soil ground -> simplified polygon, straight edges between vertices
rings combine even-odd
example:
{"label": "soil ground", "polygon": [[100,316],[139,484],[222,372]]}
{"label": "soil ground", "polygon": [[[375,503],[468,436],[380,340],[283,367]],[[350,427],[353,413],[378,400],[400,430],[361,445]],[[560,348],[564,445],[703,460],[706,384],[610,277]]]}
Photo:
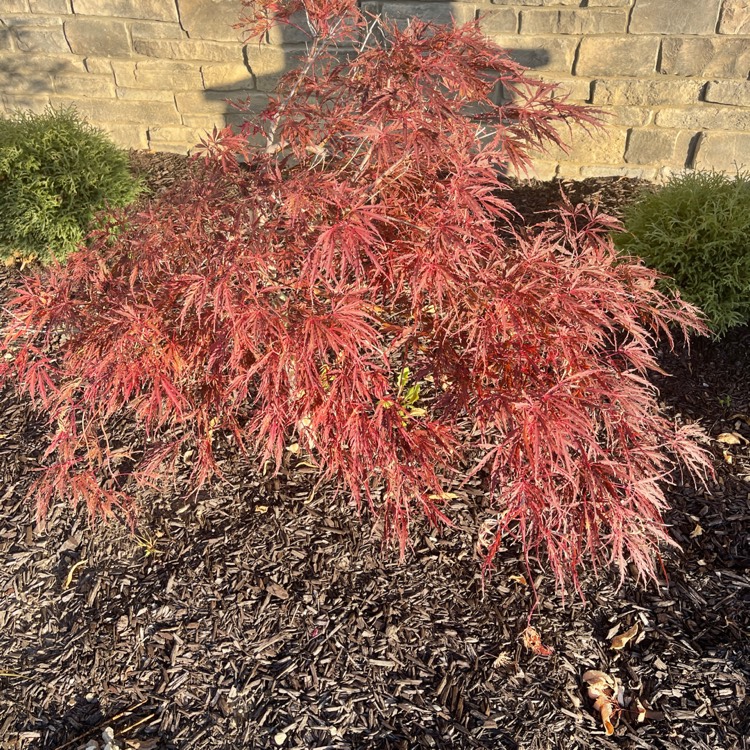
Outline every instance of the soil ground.
{"label": "soil ground", "polygon": [[[742,327],[718,343],[705,338],[662,358],[667,375],[655,378],[665,408],[679,418],[701,422],[717,473],[707,490],[678,482],[671,490],[669,522],[681,549],[664,551],[665,582],[642,589],[627,581],[620,588],[607,573],[583,578],[585,600],[557,595],[541,560],[535,569],[538,600],[531,622],[553,653],[545,658],[520,643],[535,600],[518,550],[511,545],[498,555],[496,571],[483,587],[473,542],[482,491],[469,484],[452,503],[453,529],[419,528],[404,562],[380,545],[377,526],[313,488],[307,467],[291,464],[279,478],[261,476],[250,461],[226,454],[221,463],[224,478],[196,496],[184,479],[141,511],[137,538],[118,522],[92,528],[83,511],[54,507],[44,528],[37,526],[24,494],[44,450],[44,421],[7,387],[0,394],[0,743],[2,750],[80,748],[111,727],[120,746],[138,749],[290,748],[345,750],[635,748],[737,750],[750,749],[750,545],[750,453],[745,442],[729,446],[714,439],[727,431],[750,439],[750,330]],[[615,216],[646,184],[622,178],[516,186],[511,199],[527,220],[538,221],[564,190],[575,201],[596,201]],[[607,737],[580,679],[591,668],[618,678],[628,698],[638,698],[649,711],[643,724],[624,711],[613,736]],[[182,157],[133,153],[133,167],[157,193],[186,171]],[[636,625],[639,633],[624,649],[612,650],[610,638]]]}

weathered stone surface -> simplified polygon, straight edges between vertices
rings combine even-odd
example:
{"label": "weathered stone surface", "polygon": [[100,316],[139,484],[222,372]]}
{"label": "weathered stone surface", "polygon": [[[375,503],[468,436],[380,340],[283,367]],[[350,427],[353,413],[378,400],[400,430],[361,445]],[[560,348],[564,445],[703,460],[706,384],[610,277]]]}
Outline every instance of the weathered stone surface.
{"label": "weathered stone surface", "polygon": [[557,94],[566,97],[571,101],[578,102],[589,102],[591,93],[591,82],[589,79],[570,76],[562,76],[555,74],[539,74],[535,72],[534,78],[557,85]]}
{"label": "weathered stone surface", "polygon": [[706,104],[702,106],[695,106],[687,108],[670,108],[659,111],[655,117],[656,126],[671,128],[682,128],[694,130],[733,130],[737,131],[750,130],[750,109],[744,109]]}
{"label": "weathered stone surface", "polygon": [[594,81],[593,103],[597,105],[619,105],[642,106],[686,104],[699,101],[700,96],[703,86],[703,82],[699,80],[629,79],[606,79]]}
{"label": "weathered stone surface", "polygon": [[722,133],[710,132],[704,134],[699,142],[695,156],[694,165],[696,169],[733,172],[737,169],[750,169],[750,133],[745,132],[729,133]]}
{"label": "weathered stone surface", "polygon": [[98,125],[107,132],[115,143],[122,148],[147,149],[148,145],[147,131],[145,125],[140,126],[128,125],[121,125],[113,123],[108,123],[105,125]]}
{"label": "weathered stone surface", "polygon": [[635,0],[635,5],[630,19],[629,32],[635,34],[711,34],[715,32],[722,0],[680,0],[679,9],[674,3],[663,0]]}
{"label": "weathered stone surface", "polygon": [[595,7],[631,7],[633,0],[588,0],[586,7],[592,8]]}
{"label": "weathered stone surface", "polygon": [[634,167],[600,166],[591,167],[585,166],[580,167],[580,177],[585,178],[597,178],[615,176],[625,177],[635,179],[654,181],[657,175],[657,170],[654,168],[644,167],[632,168]]}
{"label": "weathered stone surface", "polygon": [[29,11],[27,0],[3,0],[2,10],[4,14],[9,13],[23,13]]}
{"label": "weathered stone surface", "polygon": [[654,36],[640,37],[605,38],[601,37],[585,37],[581,42],[575,74],[586,76],[626,76],[635,77],[652,75],[656,70],[656,64],[660,41],[659,37]]}
{"label": "weathered stone surface", "polygon": [[480,27],[487,35],[515,33],[518,28],[518,14],[516,10],[511,8],[500,8],[498,9],[482,9],[479,19]]}
{"label": "weathered stone surface", "polygon": [[16,49],[23,52],[47,54],[52,53],[70,53],[70,47],[64,35],[62,21],[55,17],[25,16],[7,16],[3,20],[12,37]]}
{"label": "weathered stone surface", "polygon": [[179,21],[174,0],[72,0],[74,13],[86,15],[167,21]]}
{"label": "weathered stone surface", "polygon": [[240,90],[232,92],[215,92],[211,91],[195,92],[179,92],[175,94],[175,101],[179,111],[190,114],[203,113],[225,114],[234,111],[231,100],[248,96],[253,92],[249,90]]}
{"label": "weathered stone surface", "polygon": [[750,35],[750,0],[724,0],[719,26],[719,34],[745,35]]}
{"label": "weathered stone surface", "polygon": [[248,15],[240,0],[178,0],[180,20],[181,24],[191,39],[213,40],[220,41],[239,41],[243,38],[241,32],[231,27],[244,15]]}
{"label": "weathered stone surface", "polygon": [[135,39],[132,45],[138,54],[161,59],[165,59],[228,62],[242,60],[242,47],[237,44],[203,41],[179,40],[157,40]]}
{"label": "weathered stone surface", "polygon": [[450,24],[454,18],[457,23],[462,23],[474,19],[474,10],[473,6],[457,3],[384,2],[380,5],[382,14],[395,22],[405,24],[410,18],[417,18],[424,21],[442,24]]}
{"label": "weathered stone surface", "polygon": [[748,79],[750,73],[750,43],[745,39],[735,39],[727,37],[717,38],[684,38],[665,38],[663,42],[660,72],[670,75],[684,76],[715,77]]}
{"label": "weathered stone surface", "polygon": [[492,4],[501,6],[505,5],[520,6],[542,6],[546,0],[491,0]]}
{"label": "weathered stone surface", "polygon": [[50,98],[55,106],[75,106],[79,113],[89,121],[95,124],[104,123],[130,123],[140,126],[147,124],[180,124],[180,116],[173,103],[123,101],[116,99],[81,99],[66,97],[55,96]]}
{"label": "weathered stone surface", "polygon": [[200,65],[196,63],[162,60],[141,60],[136,63],[129,61],[112,61],[117,86],[147,89],[157,89],[179,91],[190,90],[195,91],[202,88],[202,77],[200,73]]}
{"label": "weathered stone surface", "polygon": [[11,50],[13,47],[11,34],[10,29],[9,30],[1,20],[0,23],[0,52],[5,51]]}
{"label": "weathered stone surface", "polygon": [[632,164],[642,164],[646,165],[657,163],[663,164],[670,163],[674,160],[675,149],[679,132],[657,129],[647,129],[645,130],[634,130],[630,133],[625,154],[625,161]]}
{"label": "weathered stone surface", "polygon": [[74,17],[64,23],[65,34],[71,49],[75,54],[90,55],[100,55],[112,57],[125,57],[131,53],[130,42],[125,23],[121,21],[101,18],[92,18]]}
{"label": "weathered stone surface", "polygon": [[172,126],[163,126],[149,127],[148,134],[149,141],[154,141],[164,143],[175,143],[185,145],[189,147],[194,145],[207,134],[204,129],[187,127],[183,125],[176,125]]}
{"label": "weathered stone surface", "polygon": [[255,86],[259,91],[270,92],[275,89],[282,75],[295,65],[295,55],[277,47],[260,47],[256,44],[251,44],[245,47],[248,64],[255,80]]}
{"label": "weathered stone surface", "polygon": [[112,61],[110,58],[104,57],[88,56],[83,61],[85,69],[88,73],[91,73],[103,75],[109,75],[112,80],[114,80],[113,76]]}
{"label": "weathered stone surface", "polygon": [[185,39],[185,33],[178,23],[171,23],[152,21],[134,21],[129,24],[131,35],[133,39],[163,39],[174,40]]}
{"label": "weathered stone surface", "polygon": [[653,110],[647,107],[625,106],[619,106],[615,105],[607,107],[603,120],[606,126],[612,125],[631,128],[634,127],[644,127],[653,121]]}
{"label": "weathered stone surface", "polygon": [[520,30],[522,34],[552,33],[565,34],[611,34],[624,33],[627,25],[628,12],[623,9],[604,9],[593,12],[587,8],[577,10],[563,10],[545,9],[521,10]]}
{"label": "weathered stone surface", "polygon": [[50,101],[49,97],[41,95],[34,96],[22,94],[3,93],[0,98],[4,111],[8,113],[18,110],[30,111],[39,114],[43,113],[49,105]]}
{"label": "weathered stone surface", "polygon": [[705,101],[715,103],[750,107],[750,81],[712,81],[707,84],[705,96]]}
{"label": "weathered stone surface", "polygon": [[75,76],[65,75],[56,77],[54,83],[56,94],[69,95],[85,98],[105,98],[114,97],[114,83],[113,76],[100,76],[92,74],[86,74],[84,75]]}
{"label": "weathered stone surface", "polygon": [[491,35],[492,40],[510,53],[511,58],[530,69],[571,73],[578,42],[577,38],[548,36],[540,37],[529,37],[505,35]]}
{"label": "weathered stone surface", "polygon": [[[296,13],[291,16],[288,24],[274,26],[269,30],[268,35],[269,44],[280,46],[286,44],[296,44],[308,42],[310,39],[310,34],[304,14],[300,13]],[[375,12],[379,13],[379,5]]]}
{"label": "weathered stone surface", "polygon": [[68,14],[72,12],[69,0],[29,0],[30,11],[33,13],[48,14]]}
{"label": "weathered stone surface", "polygon": [[231,64],[225,64],[223,65],[210,65],[201,67],[201,71],[203,79],[203,88],[208,89],[226,91],[240,89],[250,89],[254,87],[253,77],[251,73],[245,65]]}
{"label": "weathered stone surface", "polygon": [[552,160],[557,159],[560,163],[571,162],[592,165],[612,164],[617,165],[622,163],[625,149],[628,131],[623,128],[617,128],[608,126],[604,132],[597,132],[591,129],[587,130],[581,126],[574,125],[570,134],[565,130],[563,134],[564,140],[570,147],[567,153],[560,147],[551,147],[549,153],[545,158]]}
{"label": "weathered stone surface", "polygon": [[519,179],[534,179],[542,181],[547,181],[555,178],[557,173],[558,167],[557,162],[552,161],[548,161],[542,158],[534,159],[532,166],[527,171],[513,170],[511,168],[510,172],[513,176]]}
{"label": "weathered stone surface", "polygon": [[152,101],[174,103],[174,92],[170,90],[147,89],[141,88],[134,88],[116,87],[116,95],[118,99],[133,101]]}

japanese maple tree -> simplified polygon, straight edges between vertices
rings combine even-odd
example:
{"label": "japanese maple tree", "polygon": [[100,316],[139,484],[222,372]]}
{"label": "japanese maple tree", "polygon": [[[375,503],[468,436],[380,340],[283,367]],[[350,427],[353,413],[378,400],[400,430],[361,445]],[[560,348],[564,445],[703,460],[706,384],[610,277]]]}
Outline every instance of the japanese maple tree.
{"label": "japanese maple tree", "polygon": [[[576,577],[585,560],[625,565],[631,559],[641,576],[654,576],[657,545],[666,541],[664,482],[677,464],[699,474],[706,464],[694,426],[677,427],[661,414],[646,373],[658,369],[654,350],[658,336],[703,329],[695,308],[657,291],[655,274],[636,260],[618,258],[608,237],[614,221],[590,208],[564,205],[554,221],[518,232],[503,174],[528,167],[531,151],[562,142],[557,130],[571,123],[596,123],[589,111],[565,102],[550,84],[532,79],[472,23],[457,28],[413,21],[404,28],[362,14],[353,0],[260,0],[248,3],[247,33],[261,44],[272,25],[294,23],[311,37],[301,66],[284,77],[266,109],[235,132],[227,128],[203,142],[204,170],[145,209],[120,215],[116,232],[97,232],[67,261],[26,282],[11,304],[5,334],[6,374],[50,416],[49,461],[30,491],[42,515],[53,499],[85,502],[94,514],[132,507],[136,481],[149,482],[180,470],[188,447],[195,453],[191,476],[198,487],[216,473],[214,446],[220,434],[278,468],[291,445],[319,467],[320,479],[336,484],[355,503],[368,505],[404,549],[414,513],[446,522],[446,498],[470,474],[484,477],[485,563],[490,564],[505,533],[518,536],[527,555],[541,547],[559,583]],[[142,426],[142,445],[121,447],[109,438],[125,416]],[[500,84],[507,96],[497,105],[493,93]]]}

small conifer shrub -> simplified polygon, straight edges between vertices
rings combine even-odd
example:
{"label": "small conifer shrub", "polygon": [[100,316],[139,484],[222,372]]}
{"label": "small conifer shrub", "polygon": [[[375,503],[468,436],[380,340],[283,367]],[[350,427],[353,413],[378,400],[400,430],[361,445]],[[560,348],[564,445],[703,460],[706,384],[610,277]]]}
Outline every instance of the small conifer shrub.
{"label": "small conifer shrub", "polygon": [[138,183],[129,173],[126,153],[115,146],[106,134],[84,123],[72,109],[48,110],[42,114],[20,112],[0,120],[0,256],[6,259],[32,257],[46,263],[55,258],[62,260],[82,241],[97,212],[107,207],[124,206],[135,198],[138,192]]}
{"label": "small conifer shrub", "polygon": [[[16,296],[4,337],[9,376],[50,415],[50,461],[30,493],[42,514],[52,499],[85,502],[94,514],[132,505],[133,483],[168,476],[181,468],[188,447],[193,453],[192,477],[197,487],[215,474],[215,443],[221,435],[279,468],[289,448],[319,466],[320,476],[345,491],[337,493],[383,517],[386,535],[406,547],[413,516],[446,521],[451,490],[470,474],[484,477],[486,492],[479,510],[488,565],[505,534],[516,534],[528,555],[542,548],[559,583],[575,579],[583,563],[613,562],[624,575],[629,558],[642,576],[653,575],[656,545],[667,540],[664,487],[676,460],[698,473],[706,463],[691,426],[677,427],[661,414],[646,374],[657,367],[654,351],[657,335],[702,328],[694,308],[656,289],[657,274],[639,262],[619,259],[609,238],[612,221],[584,207],[564,206],[557,221],[520,234],[512,229],[513,208],[504,198],[503,169],[528,165],[528,150],[562,142],[556,128],[592,120],[589,113],[556,97],[554,86],[530,78],[471,23],[457,28],[414,21],[403,29],[362,15],[354,0],[258,0],[250,5],[249,32],[263,40],[269,25],[303,17],[311,38],[303,66],[285,76],[266,110],[238,132],[220,131],[203,143],[207,168],[136,216],[128,216],[114,238],[99,231],[66,264],[26,283]],[[124,413],[143,425],[144,443],[128,451],[107,439]],[[513,103],[497,107],[491,95],[497,79],[516,94]]]}
{"label": "small conifer shrub", "polygon": [[625,211],[624,231],[615,235],[615,243],[623,253],[642,257],[645,263],[666,276],[662,285],[679,289],[685,298],[704,311],[716,336],[721,337],[732,327],[750,322],[750,173],[739,173],[733,178],[717,172],[692,171],[672,177],[666,185],[655,191],[646,193]]}

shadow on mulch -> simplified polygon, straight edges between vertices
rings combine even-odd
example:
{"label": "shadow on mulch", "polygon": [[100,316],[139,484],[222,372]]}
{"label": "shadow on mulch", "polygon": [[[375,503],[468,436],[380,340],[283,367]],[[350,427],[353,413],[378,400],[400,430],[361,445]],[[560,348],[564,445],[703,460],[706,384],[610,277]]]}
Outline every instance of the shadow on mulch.
{"label": "shadow on mulch", "polygon": [[[683,550],[664,553],[670,583],[640,591],[629,582],[618,589],[608,576],[584,578],[585,605],[574,596],[562,602],[538,565],[538,605],[531,621],[554,652],[548,659],[526,651],[519,642],[534,601],[518,549],[511,546],[498,554],[496,572],[483,590],[474,545],[483,492],[474,484],[457,491],[449,512],[456,526],[439,532],[419,525],[404,563],[381,546],[378,528],[315,485],[306,465],[290,463],[282,478],[262,477],[249,461],[225,454],[221,467],[225,478],[197,497],[183,479],[162,495],[143,498],[137,539],[119,522],[92,528],[83,513],[55,507],[44,529],[36,528],[23,496],[44,451],[39,419],[6,388],[0,395],[0,560],[0,748],[5,750],[82,748],[110,725],[122,746],[133,748],[288,748],[352,750],[592,748],[737,749],[749,748],[750,586],[747,526],[750,515],[750,453],[745,445],[728,446],[709,439],[718,475],[708,491],[679,485],[672,490],[669,523]],[[750,332],[742,328],[720,342],[697,342],[691,354],[664,355],[665,368],[676,376],[657,380],[665,407],[681,419],[699,420],[711,437],[731,430],[750,437]],[[629,696],[638,696],[652,713],[638,725],[623,715],[614,736],[607,738],[580,681],[587,669],[599,669],[619,678]],[[632,195],[633,181],[595,180],[574,187],[614,211]],[[555,185],[538,185],[516,195],[529,215],[554,200]],[[639,635],[621,652],[610,649],[610,637],[637,624]]]}

